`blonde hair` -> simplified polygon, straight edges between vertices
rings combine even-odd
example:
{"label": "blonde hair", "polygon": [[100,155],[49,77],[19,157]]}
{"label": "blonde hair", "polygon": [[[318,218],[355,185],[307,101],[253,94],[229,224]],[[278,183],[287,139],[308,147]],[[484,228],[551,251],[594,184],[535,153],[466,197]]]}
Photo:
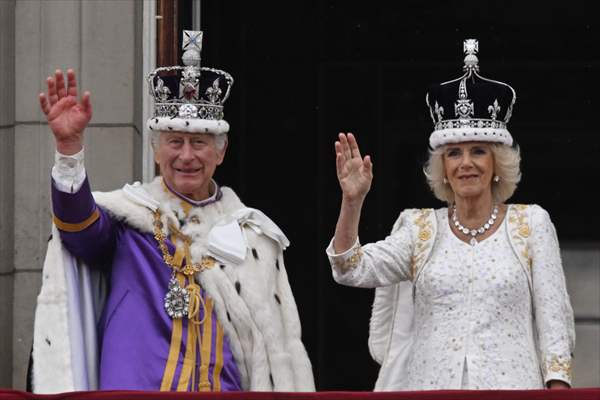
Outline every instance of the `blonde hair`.
{"label": "blonde hair", "polygon": [[[518,146],[514,148],[503,144],[493,143],[489,145],[494,158],[494,174],[500,178],[498,183],[492,180],[492,197],[496,203],[502,203],[509,199],[514,193],[521,178],[520,164],[521,158]],[[443,159],[446,146],[442,146],[429,152],[429,157],[424,167],[423,171],[426,177],[428,183],[436,198],[447,203],[454,203],[454,193],[450,185],[444,182],[445,174]]]}

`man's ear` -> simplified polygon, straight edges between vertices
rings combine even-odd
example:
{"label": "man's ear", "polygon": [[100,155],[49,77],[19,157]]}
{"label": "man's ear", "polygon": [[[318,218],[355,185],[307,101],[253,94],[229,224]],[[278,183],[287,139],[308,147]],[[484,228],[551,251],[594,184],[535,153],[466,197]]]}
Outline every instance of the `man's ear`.
{"label": "man's ear", "polygon": [[[153,151],[153,155],[155,163],[159,165],[160,162],[158,154],[158,150],[160,138],[160,133],[159,135],[153,136],[152,135],[151,141],[151,147]],[[154,131],[153,135],[155,135]]]}
{"label": "man's ear", "polygon": [[224,159],[228,145],[228,140],[226,139],[223,147],[221,150],[217,150],[218,152],[218,158],[217,165],[221,165]]}

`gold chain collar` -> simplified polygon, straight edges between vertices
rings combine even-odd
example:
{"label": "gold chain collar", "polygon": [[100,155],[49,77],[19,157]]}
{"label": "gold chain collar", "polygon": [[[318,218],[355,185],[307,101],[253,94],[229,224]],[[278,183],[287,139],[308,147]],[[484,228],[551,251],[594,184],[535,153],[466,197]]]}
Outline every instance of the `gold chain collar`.
{"label": "gold chain collar", "polygon": [[161,219],[161,214],[159,210],[154,211],[154,221],[153,225],[154,236],[157,241],[165,263],[176,272],[180,272],[187,276],[212,268],[215,264],[215,259],[209,256],[203,256],[200,263],[191,263],[191,256],[189,253],[189,246],[191,243],[191,239],[173,226],[169,224],[170,231],[173,231],[174,235],[181,239],[186,249],[185,266],[179,267],[175,264],[173,256],[169,252],[168,248],[165,242],[166,238],[162,230],[163,226]]}

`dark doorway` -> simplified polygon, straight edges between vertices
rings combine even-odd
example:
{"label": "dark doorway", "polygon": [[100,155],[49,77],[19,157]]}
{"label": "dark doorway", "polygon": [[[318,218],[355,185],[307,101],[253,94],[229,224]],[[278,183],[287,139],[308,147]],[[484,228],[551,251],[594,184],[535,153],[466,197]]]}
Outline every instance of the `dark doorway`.
{"label": "dark doorway", "polygon": [[510,129],[521,148],[523,179],[512,202],[538,203],[550,212],[561,240],[599,240],[597,198],[590,193],[600,179],[600,137],[596,120],[600,48],[600,31],[590,1],[577,0],[566,2],[539,1],[523,2],[322,1],[254,1],[202,0],[203,64],[229,71],[236,80],[224,114],[231,125],[229,153],[217,176],[219,182],[235,188],[247,205],[262,209],[288,234],[292,244],[286,252],[286,265],[303,324],[303,338],[310,354],[319,390],[371,390],[379,368],[368,354],[367,340],[372,291],[340,287],[333,282],[324,252],[334,230],[340,197],[335,174],[333,143],[339,130],[355,132],[364,151],[373,157],[375,180],[364,209],[360,234],[362,243],[384,238],[401,210],[408,207],[440,207],[425,185],[421,169],[427,153],[427,139],[432,127],[424,99],[428,85],[458,77],[462,69],[462,39],[479,38],[481,71],[484,76],[510,83],[518,92]]}

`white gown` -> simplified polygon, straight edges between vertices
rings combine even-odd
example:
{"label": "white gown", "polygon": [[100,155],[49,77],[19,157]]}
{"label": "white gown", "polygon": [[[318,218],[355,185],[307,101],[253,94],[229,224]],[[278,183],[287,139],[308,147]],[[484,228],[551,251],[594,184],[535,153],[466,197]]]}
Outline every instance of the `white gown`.
{"label": "white gown", "polygon": [[[531,238],[533,298],[530,294],[528,278],[510,243],[506,219],[491,236],[473,246],[458,239],[449,227],[447,209],[436,211],[438,226],[437,238],[428,260],[415,283],[413,341],[402,380],[402,388],[408,390],[461,389],[540,389],[550,379],[558,379],[570,383],[570,364],[573,341],[573,318],[570,304],[562,304],[566,291],[565,283],[553,226],[547,213],[538,206],[532,206]],[[411,261],[414,239],[409,227],[401,227],[395,233],[384,240],[360,247],[358,243],[346,253],[335,255],[331,246],[328,250],[335,280],[349,286],[372,287],[386,286],[404,280],[412,280]]]}

